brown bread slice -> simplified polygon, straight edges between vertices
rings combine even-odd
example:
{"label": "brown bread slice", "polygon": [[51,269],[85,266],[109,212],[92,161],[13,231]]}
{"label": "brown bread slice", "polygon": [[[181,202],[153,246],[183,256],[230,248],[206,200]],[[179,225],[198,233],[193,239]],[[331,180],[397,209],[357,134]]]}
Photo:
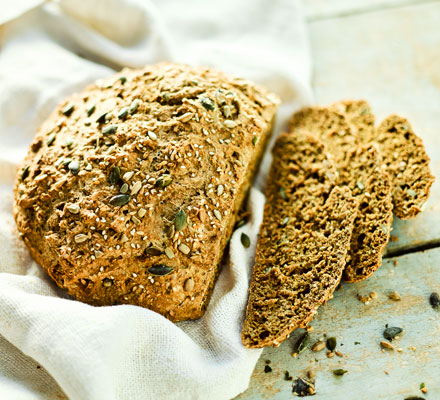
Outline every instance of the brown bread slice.
{"label": "brown bread slice", "polygon": [[346,282],[359,282],[372,275],[381,264],[382,253],[389,239],[392,219],[391,185],[389,176],[380,167],[380,155],[375,145],[369,144],[352,151],[347,160],[347,165],[351,167],[342,169],[339,181],[346,183],[360,204],[357,213],[343,277]]}
{"label": "brown bread slice", "polygon": [[378,151],[371,144],[359,148],[360,143],[345,115],[329,108],[312,107],[301,110],[293,116],[290,123],[290,129],[299,134],[310,132],[323,141],[334,159],[339,173],[337,184],[341,186],[347,186],[353,191],[353,195],[359,198],[360,207],[357,214],[350,250],[347,255],[347,265],[344,280],[352,282],[357,282],[367,278],[381,265],[382,252],[388,241],[392,221],[391,188],[388,176],[381,166],[383,164]]}
{"label": "brown bread slice", "polygon": [[363,100],[347,100],[332,104],[329,108],[345,115],[353,130],[357,135],[359,142],[366,144],[373,141],[375,136],[375,118],[367,101]]}
{"label": "brown bread slice", "polygon": [[387,166],[387,171],[391,178],[393,206],[395,215],[402,219],[412,219],[421,212],[421,207],[428,198],[430,187],[434,180],[429,167],[429,159],[422,141],[414,132],[406,119],[395,115],[388,117],[376,130],[374,118],[369,105],[365,100],[347,100],[332,104],[330,108],[345,115],[362,143],[377,142],[382,157]]}
{"label": "brown bread slice", "polygon": [[434,177],[431,173],[429,165],[430,159],[426,152],[422,139],[415,134],[408,120],[402,117],[396,115],[392,115],[383,120],[378,127],[376,133],[376,139],[379,145],[390,176],[393,184],[392,195],[395,215],[401,219],[411,219],[418,215],[422,210],[423,205],[429,197],[429,191],[431,186],[434,181]]}
{"label": "brown bread slice", "polygon": [[264,218],[257,246],[256,261],[252,278],[247,312],[242,331],[242,342],[246,347],[253,348],[279,345],[295,328],[305,326],[313,317],[318,307],[326,302],[332,295],[341,278],[349,245],[357,204],[348,188],[333,187],[336,181],[335,170],[322,144],[310,135],[283,134],[277,141],[273,152],[274,156],[267,184]]}

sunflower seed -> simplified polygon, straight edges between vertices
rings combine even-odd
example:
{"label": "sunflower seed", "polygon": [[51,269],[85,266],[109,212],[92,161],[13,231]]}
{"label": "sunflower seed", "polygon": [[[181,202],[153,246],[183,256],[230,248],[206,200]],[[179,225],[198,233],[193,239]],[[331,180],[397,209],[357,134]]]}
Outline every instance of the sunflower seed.
{"label": "sunflower seed", "polygon": [[394,350],[394,346],[390,344],[391,343],[385,341],[381,341],[380,344],[382,348],[390,350]]}
{"label": "sunflower seed", "polygon": [[118,166],[114,166],[110,171],[108,178],[108,182],[112,185],[116,184],[120,179],[120,169]]}
{"label": "sunflower seed", "polygon": [[231,129],[236,127],[237,125],[238,124],[234,121],[230,120],[226,120],[225,119],[224,124],[226,127]]}
{"label": "sunflower seed", "polygon": [[403,329],[399,327],[389,327],[385,329],[383,333],[384,338],[390,341],[391,341],[400,335],[403,331]]}
{"label": "sunflower seed", "polygon": [[148,131],[148,134],[147,132],[149,138],[154,141],[157,140],[157,136],[154,132],[150,131]]}
{"label": "sunflower seed", "polygon": [[104,278],[102,282],[103,282],[103,286],[105,287],[109,287],[113,285],[113,281],[112,280],[108,278]]}
{"label": "sunflower seed", "polygon": [[130,199],[130,196],[125,194],[121,194],[112,197],[109,202],[112,206],[122,206],[128,203]]}
{"label": "sunflower seed", "polygon": [[74,241],[77,243],[82,243],[88,240],[88,236],[85,234],[77,234],[76,236],[75,234]]}
{"label": "sunflower seed", "polygon": [[224,193],[224,186],[220,184],[219,186],[218,184],[217,191],[217,195],[220,196]]}
{"label": "sunflower seed", "polygon": [[410,197],[414,197],[413,198],[417,196],[417,192],[412,189],[407,189],[407,193]]}
{"label": "sunflower seed", "polygon": [[286,192],[284,188],[285,187],[280,187],[279,191],[281,198],[285,200],[287,199]]}
{"label": "sunflower seed", "polygon": [[322,351],[326,346],[324,341],[320,340],[316,342],[311,348],[312,351],[317,352]]}
{"label": "sunflower seed", "polygon": [[79,205],[75,204],[71,204],[66,207],[69,212],[73,214],[78,214],[80,212],[80,208]]}
{"label": "sunflower seed", "polygon": [[174,270],[173,268],[163,264],[157,264],[159,265],[154,265],[148,269],[148,272],[153,275],[160,276],[164,276],[169,274]]}
{"label": "sunflower seed", "polygon": [[26,179],[29,175],[29,166],[26,166],[23,170],[23,171],[21,175],[21,179],[22,181]]}
{"label": "sunflower seed", "polygon": [[173,251],[171,247],[167,247],[165,248],[165,252],[166,256],[170,259],[173,259],[174,257],[175,256]]}
{"label": "sunflower seed", "polygon": [[129,187],[127,183],[125,183],[121,186],[120,191],[120,193],[124,194],[128,192],[129,188]]}
{"label": "sunflower seed", "polygon": [[137,213],[140,218],[143,218],[144,217],[146,213],[146,209],[142,208],[141,207],[138,211],[138,213]]}
{"label": "sunflower seed", "polygon": [[178,248],[183,254],[188,255],[190,252],[190,248],[186,245],[183,243],[181,243],[178,247]]}
{"label": "sunflower seed", "polygon": [[361,190],[364,190],[365,189],[365,185],[360,181],[358,180],[356,183],[357,187]]}
{"label": "sunflower seed", "polygon": [[189,112],[188,112],[184,114],[177,118],[180,120],[180,121],[184,123],[187,122],[193,118],[194,114],[195,113]]}
{"label": "sunflower seed", "polygon": [[127,172],[123,175],[123,179],[124,181],[128,181],[133,177],[134,173],[133,171],[129,171]]}
{"label": "sunflower seed", "polygon": [[134,195],[138,193],[142,187],[142,182],[140,181],[138,181],[134,183],[131,189],[131,195]]}
{"label": "sunflower seed", "polygon": [[215,209],[214,208],[213,212],[216,218],[220,221],[222,220],[222,216],[219,210]]}
{"label": "sunflower seed", "polygon": [[180,231],[184,229],[186,227],[187,223],[187,217],[185,212],[181,209],[180,209],[176,215],[174,220],[174,224],[176,231]]}
{"label": "sunflower seed", "polygon": [[133,215],[131,218],[131,219],[133,222],[134,223],[137,225],[139,225],[141,222],[137,217]]}
{"label": "sunflower seed", "polygon": [[226,118],[230,118],[232,116],[231,111],[231,110],[230,106],[226,105],[223,108],[223,112]]}
{"label": "sunflower seed", "polygon": [[72,113],[74,109],[74,104],[70,103],[66,105],[61,112],[66,116],[69,117]]}

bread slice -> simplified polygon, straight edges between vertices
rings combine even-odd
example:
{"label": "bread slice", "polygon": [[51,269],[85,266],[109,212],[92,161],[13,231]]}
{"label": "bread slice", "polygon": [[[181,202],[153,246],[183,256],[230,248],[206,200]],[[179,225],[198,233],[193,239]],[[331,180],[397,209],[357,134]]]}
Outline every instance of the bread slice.
{"label": "bread slice", "polygon": [[408,121],[404,118],[394,115],[388,116],[376,130],[374,116],[368,103],[364,100],[346,100],[331,105],[330,109],[345,114],[360,142],[365,144],[377,141],[382,158],[387,166],[387,171],[391,178],[392,190],[392,198],[395,215],[401,219],[412,219],[422,211],[421,207],[428,199],[430,187],[434,180],[429,167],[429,159],[422,141],[414,132]]}
{"label": "bread slice", "polygon": [[381,255],[388,241],[392,221],[391,188],[388,176],[382,167],[383,163],[377,150],[371,145],[362,146],[354,130],[345,115],[332,108],[309,107],[300,111],[293,116],[290,122],[290,129],[298,134],[310,132],[323,141],[334,159],[339,173],[337,184],[341,186],[348,186],[352,191],[354,196],[359,198],[359,204],[350,249],[347,255],[347,262],[344,280],[352,282],[357,282],[367,278],[381,265]]}
{"label": "bread slice", "polygon": [[336,181],[335,169],[322,144],[310,135],[298,135],[290,133],[281,135],[277,141],[273,153],[274,157],[268,179],[264,217],[257,246],[256,261],[252,278],[248,306],[242,332],[242,342],[246,347],[255,348],[270,346],[278,346],[296,327],[304,327],[313,317],[318,307],[328,300],[339,283],[344,267],[357,207],[357,203],[348,188],[333,187]]}
{"label": "bread slice", "polygon": [[349,168],[342,169],[338,182],[344,182],[352,191],[359,203],[359,207],[357,213],[343,277],[346,282],[359,282],[372,275],[381,264],[382,253],[389,239],[392,221],[391,185],[389,177],[380,166],[381,162],[379,153],[375,145],[369,144],[354,150],[348,155],[347,164]]}
{"label": "bread slice", "polygon": [[401,219],[411,219],[418,215],[422,210],[423,205],[429,197],[429,191],[431,186],[434,181],[434,177],[431,173],[429,165],[430,159],[426,152],[422,139],[415,134],[408,120],[402,117],[396,115],[392,115],[383,120],[377,129],[375,140],[377,140],[384,158],[388,172],[393,182],[392,195],[395,215]]}

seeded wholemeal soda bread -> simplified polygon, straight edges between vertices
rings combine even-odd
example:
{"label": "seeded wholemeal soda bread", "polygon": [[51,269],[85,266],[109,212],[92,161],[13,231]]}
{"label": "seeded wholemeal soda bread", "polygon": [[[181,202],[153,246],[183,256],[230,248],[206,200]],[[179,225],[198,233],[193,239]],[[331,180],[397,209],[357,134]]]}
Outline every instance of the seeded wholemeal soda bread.
{"label": "seeded wholemeal soda bread", "polygon": [[330,108],[314,107],[308,107],[294,114],[289,125],[290,130],[299,134],[311,133],[324,142],[335,161],[338,172],[337,184],[342,187],[347,186],[351,189],[353,194],[359,201],[359,206],[349,252],[347,253],[346,270],[343,277],[345,281],[357,282],[367,278],[381,265],[382,253],[388,241],[392,220],[391,188],[389,178],[382,166],[383,162],[377,150],[371,145],[362,146],[355,132],[344,114]]}
{"label": "seeded wholemeal soda bread", "polygon": [[125,70],[72,96],[58,107],[39,130],[19,171],[15,187],[14,214],[20,234],[34,258],[60,286],[76,299],[95,305],[132,304],[149,308],[174,321],[197,318],[202,315],[210,297],[224,248],[230,236],[236,217],[270,133],[278,102],[275,96],[247,81],[228,77],[213,70],[166,63],[162,63],[137,70]]}
{"label": "seeded wholemeal soda bread", "polygon": [[336,180],[336,171],[323,145],[310,135],[298,135],[290,133],[281,135],[274,147],[272,164],[267,183],[264,217],[257,246],[256,260],[253,272],[246,315],[242,331],[242,342],[248,348],[272,346],[278,346],[295,328],[305,326],[313,317],[318,307],[329,299],[341,279],[357,208],[357,203],[348,188],[334,187]]}
{"label": "seeded wholemeal soda bread", "polygon": [[401,219],[412,219],[422,211],[422,206],[427,200],[429,196],[429,191],[434,179],[430,171],[429,163],[430,159],[426,152],[423,142],[414,132],[409,122],[404,118],[392,114],[382,122],[376,130],[374,116],[368,103],[364,100],[348,100],[333,104],[330,108],[344,113],[354,129],[362,143],[377,143],[383,159],[387,167],[387,171],[390,176],[392,185],[392,197],[395,215]]}

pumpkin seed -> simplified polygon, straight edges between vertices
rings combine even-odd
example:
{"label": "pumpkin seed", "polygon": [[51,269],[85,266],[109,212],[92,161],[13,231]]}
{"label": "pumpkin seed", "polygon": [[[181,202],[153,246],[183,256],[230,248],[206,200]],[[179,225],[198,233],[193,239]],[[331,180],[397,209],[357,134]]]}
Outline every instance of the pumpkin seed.
{"label": "pumpkin seed", "polygon": [[146,249],[145,248],[145,253],[152,256],[158,256],[162,254],[164,252],[159,247],[153,246],[151,246]]}
{"label": "pumpkin seed", "polygon": [[120,179],[120,169],[118,166],[114,166],[110,171],[108,178],[108,182],[112,185],[116,184]]}
{"label": "pumpkin seed", "polygon": [[116,125],[110,125],[108,126],[107,126],[102,129],[102,133],[103,135],[107,135],[116,133],[118,126]]}
{"label": "pumpkin seed", "polygon": [[68,117],[71,115],[74,109],[74,104],[70,103],[63,108],[62,113],[63,114]]}
{"label": "pumpkin seed", "polygon": [[408,397],[407,397],[403,400],[425,400],[425,398],[418,396],[410,396]]}
{"label": "pumpkin seed", "polygon": [[119,79],[122,85],[126,83],[127,79],[125,76],[121,76],[120,78],[119,76]]}
{"label": "pumpkin seed", "polygon": [[187,223],[187,216],[185,212],[181,209],[180,209],[176,215],[174,220],[174,224],[176,231],[180,231],[184,229],[186,227]]}
{"label": "pumpkin seed", "polygon": [[68,164],[68,166],[69,170],[75,175],[79,172],[80,166],[78,161],[74,160]]}
{"label": "pumpkin seed", "polygon": [[252,144],[255,146],[258,142],[259,138],[258,137],[254,135],[252,139]]}
{"label": "pumpkin seed", "polygon": [[87,116],[89,117],[95,112],[96,108],[95,104],[94,104],[90,106],[89,106],[86,111],[87,112]]}
{"label": "pumpkin seed", "polygon": [[55,140],[56,136],[56,134],[55,133],[51,133],[48,138],[46,142],[47,146],[51,146]]}
{"label": "pumpkin seed", "polygon": [[88,236],[85,234],[79,234],[75,235],[74,239],[75,243],[82,243],[88,240]]}
{"label": "pumpkin seed", "polygon": [[297,353],[299,354],[306,350],[308,347],[310,343],[310,335],[306,332],[298,345],[298,349]]}
{"label": "pumpkin seed", "polygon": [[129,108],[127,107],[125,107],[121,109],[118,114],[118,118],[121,119],[125,119],[127,116],[129,112]]}
{"label": "pumpkin seed", "polygon": [[112,206],[122,206],[128,203],[130,199],[130,196],[126,194],[121,194],[112,197],[109,202]]}
{"label": "pumpkin seed", "polygon": [[153,275],[160,276],[164,276],[169,274],[174,270],[173,268],[163,264],[152,265],[148,270],[148,272]]}
{"label": "pumpkin seed", "polygon": [[337,369],[333,370],[333,374],[337,376],[342,376],[349,371],[339,368],[341,369]]}
{"label": "pumpkin seed", "polygon": [[403,329],[399,327],[389,327],[385,329],[383,333],[384,338],[390,341],[391,341],[394,339],[403,332]]}
{"label": "pumpkin seed", "polygon": [[303,397],[308,396],[315,393],[314,391],[315,389],[313,383],[307,381],[307,380],[300,378],[298,378],[294,380],[292,388],[292,392],[297,396]]}
{"label": "pumpkin seed", "polygon": [[169,98],[169,94],[167,93],[162,93],[161,95],[162,99],[166,102],[168,102]]}
{"label": "pumpkin seed", "polygon": [[285,187],[280,187],[279,192],[282,199],[286,200],[287,198],[286,192],[284,188]]}
{"label": "pumpkin seed", "polygon": [[440,297],[438,293],[436,292],[432,292],[429,299],[431,305],[434,309],[438,309],[440,306]]}
{"label": "pumpkin seed", "polygon": [[331,351],[332,351],[336,348],[337,342],[337,341],[335,337],[331,337],[326,340],[326,347]]}
{"label": "pumpkin seed", "polygon": [[389,232],[388,226],[384,224],[381,225],[382,231],[385,232],[383,233],[387,235]]}
{"label": "pumpkin seed", "polygon": [[70,138],[68,138],[65,143],[65,146],[70,149],[74,143],[74,140]]}
{"label": "pumpkin seed", "polygon": [[64,166],[68,166],[72,160],[71,158],[67,158],[63,160],[63,164]]}
{"label": "pumpkin seed", "polygon": [[249,236],[247,234],[243,233],[241,235],[241,241],[242,245],[246,248],[249,248],[251,243],[250,240]]}
{"label": "pumpkin seed", "polygon": [[100,116],[97,118],[96,122],[100,123],[98,124],[103,124],[106,120],[107,112],[104,113]]}
{"label": "pumpkin seed", "polygon": [[206,109],[210,111],[213,111],[215,108],[215,103],[209,97],[205,97],[201,99],[202,106]]}
{"label": "pumpkin seed", "polygon": [[172,176],[168,174],[164,174],[158,178],[155,183],[155,186],[163,188],[171,184],[173,180]]}
{"label": "pumpkin seed", "polygon": [[140,103],[139,99],[134,99],[129,108],[129,110],[130,114],[134,114],[137,110],[140,104]]}
{"label": "pumpkin seed", "polygon": [[179,252],[180,250],[183,254],[187,255],[189,254],[191,250],[188,246],[183,243],[182,243],[178,246]]}
{"label": "pumpkin seed", "polygon": [[268,373],[272,372],[272,368],[268,365],[265,365],[264,372],[266,373]]}
{"label": "pumpkin seed", "polygon": [[29,175],[29,166],[25,166],[25,167],[22,172],[21,177],[21,179],[22,181],[26,179]]}

